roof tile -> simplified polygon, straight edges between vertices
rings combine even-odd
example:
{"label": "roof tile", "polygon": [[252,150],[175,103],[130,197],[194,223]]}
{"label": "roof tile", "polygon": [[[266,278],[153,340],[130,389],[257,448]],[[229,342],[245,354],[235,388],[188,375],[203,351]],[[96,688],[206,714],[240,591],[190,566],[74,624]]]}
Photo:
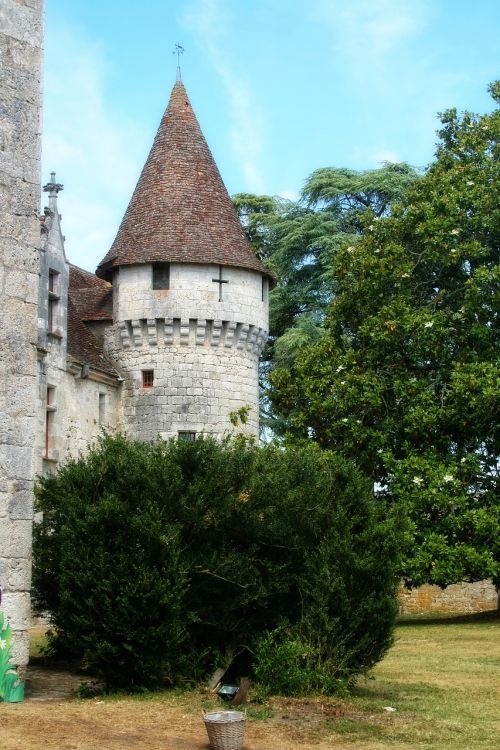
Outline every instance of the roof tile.
{"label": "roof tile", "polygon": [[88,364],[93,368],[112,376],[117,377],[118,373],[114,365],[104,355],[102,343],[97,338],[81,319],[75,306],[70,298],[68,301],[68,354],[79,362]]}
{"label": "roof tile", "polygon": [[76,360],[89,365],[95,369],[115,377],[119,374],[111,361],[105,356],[102,343],[93,333],[84,321],[105,320],[112,320],[112,287],[109,283],[78,267],[70,264],[68,299],[68,354]]}
{"label": "roof tile", "polygon": [[156,262],[208,263],[247,268],[269,274],[265,267],[255,255],[238,219],[236,211],[228,194],[201,130],[182,83],[178,81],[175,85],[152,147],[111,249],[101,263],[96,272],[101,278],[110,279],[113,268],[122,265]]}

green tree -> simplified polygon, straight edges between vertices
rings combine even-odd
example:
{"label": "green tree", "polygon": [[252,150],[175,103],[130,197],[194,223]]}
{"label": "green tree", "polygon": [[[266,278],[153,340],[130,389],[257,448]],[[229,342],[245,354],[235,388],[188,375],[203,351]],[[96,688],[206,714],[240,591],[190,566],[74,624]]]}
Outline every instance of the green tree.
{"label": "green tree", "polygon": [[[332,302],[328,313],[327,330],[320,342],[302,351],[293,368],[274,371],[270,396],[275,412],[287,419],[293,439],[313,439],[352,458],[378,483],[379,493],[406,508],[409,521],[402,572],[412,586],[428,581],[442,585],[455,581],[499,577],[500,515],[498,500],[498,296],[500,228],[498,198],[500,184],[499,159],[500,111],[480,116],[450,110],[443,114],[436,159],[423,178],[415,183],[389,218],[378,218],[372,210],[361,219],[366,230],[358,243],[347,243],[333,255],[330,272]],[[495,83],[490,90],[498,103],[500,85]]]}
{"label": "green tree", "polygon": [[[381,168],[359,172],[347,169],[325,168],[315,171],[306,182],[299,202],[294,202],[278,198],[240,194],[233,199],[241,221],[258,256],[265,261],[277,278],[277,284],[270,296],[270,339],[263,356],[261,372],[265,386],[270,369],[276,367],[291,367],[298,353],[305,345],[318,340],[322,334],[326,311],[332,295],[331,272],[333,259],[339,248],[346,243],[354,244],[363,232],[363,214],[368,208],[378,217],[387,215],[391,207],[417,179],[417,172],[406,164],[385,163]],[[286,428],[269,411],[264,397],[264,421],[279,434]]]}

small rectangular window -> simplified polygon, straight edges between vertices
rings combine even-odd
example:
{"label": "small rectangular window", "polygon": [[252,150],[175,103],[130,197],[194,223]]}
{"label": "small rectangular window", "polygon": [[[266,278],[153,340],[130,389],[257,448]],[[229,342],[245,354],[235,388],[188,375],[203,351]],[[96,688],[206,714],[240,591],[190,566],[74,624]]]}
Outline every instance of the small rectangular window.
{"label": "small rectangular window", "polygon": [[98,404],[99,408],[98,417],[99,424],[103,424],[105,422],[106,404],[106,394],[102,393],[98,393]]}
{"label": "small rectangular window", "polygon": [[53,271],[49,271],[49,282],[48,286],[49,292],[56,293],[56,279],[57,273]]}
{"label": "small rectangular window", "polygon": [[59,274],[55,271],[49,269],[48,282],[48,308],[47,327],[49,332],[54,332],[57,324],[57,316],[59,296],[58,295],[58,278]]}
{"label": "small rectangular window", "polygon": [[53,429],[55,406],[55,387],[47,387],[46,396],[46,410],[45,433],[44,457],[49,459],[49,452],[52,447]]}
{"label": "small rectangular window", "polygon": [[179,431],[178,434],[178,440],[190,441],[194,441],[196,438],[196,432],[184,431]]}
{"label": "small rectangular window", "polygon": [[169,289],[170,273],[170,263],[153,263],[153,281],[152,286],[153,290],[162,290]]}
{"label": "small rectangular window", "polygon": [[152,370],[146,370],[142,371],[142,387],[145,388],[152,388],[154,385],[154,371]]}
{"label": "small rectangular window", "polygon": [[49,298],[48,305],[48,331],[52,333],[55,329],[57,315],[57,301]]}

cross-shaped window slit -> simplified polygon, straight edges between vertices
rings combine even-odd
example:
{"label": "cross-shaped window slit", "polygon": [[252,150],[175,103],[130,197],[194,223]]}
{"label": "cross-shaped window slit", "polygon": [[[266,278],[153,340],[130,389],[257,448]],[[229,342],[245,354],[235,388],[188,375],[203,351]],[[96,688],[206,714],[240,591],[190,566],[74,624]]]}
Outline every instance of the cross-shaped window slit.
{"label": "cross-shaped window slit", "polygon": [[211,279],[213,283],[218,283],[219,285],[219,302],[222,301],[222,284],[230,283],[227,279],[223,279],[222,276],[222,267],[223,266],[219,265],[219,277],[215,279]]}

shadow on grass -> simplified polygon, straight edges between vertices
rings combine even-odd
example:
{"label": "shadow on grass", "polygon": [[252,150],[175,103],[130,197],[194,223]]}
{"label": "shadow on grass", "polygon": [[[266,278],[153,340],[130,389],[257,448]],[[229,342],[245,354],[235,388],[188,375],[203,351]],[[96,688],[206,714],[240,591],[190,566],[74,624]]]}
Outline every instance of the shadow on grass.
{"label": "shadow on grass", "polygon": [[361,698],[368,702],[367,707],[370,708],[380,707],[380,701],[384,701],[390,705],[391,701],[406,702],[412,702],[422,697],[427,698],[431,697],[436,698],[444,694],[444,690],[438,687],[430,685],[424,682],[408,682],[408,684],[401,682],[394,682],[380,681],[376,679],[368,679],[363,683],[358,683],[353,689],[351,693],[352,697],[357,698]]}
{"label": "shadow on grass", "polygon": [[435,614],[431,616],[427,614],[423,615],[405,615],[398,619],[397,626],[434,625],[472,624],[477,623],[500,622],[500,610],[493,610],[485,612],[463,615],[459,615]]}

